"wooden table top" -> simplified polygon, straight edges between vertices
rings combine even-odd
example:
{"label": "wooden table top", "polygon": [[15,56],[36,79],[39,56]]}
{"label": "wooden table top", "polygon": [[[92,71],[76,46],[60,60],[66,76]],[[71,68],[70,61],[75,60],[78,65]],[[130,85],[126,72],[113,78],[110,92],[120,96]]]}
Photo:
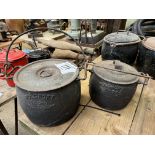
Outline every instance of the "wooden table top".
{"label": "wooden table top", "polygon": [[[72,135],[76,134],[81,135],[103,135],[107,134],[114,135],[142,134],[155,134],[155,96],[155,80],[150,80],[148,84],[144,89],[143,96],[142,94],[141,102],[137,105],[142,86],[138,85],[136,92],[134,96],[128,106],[121,110],[115,111],[121,115],[119,116],[99,110],[90,108],[91,107],[86,107],[80,106],[78,111],[76,115],[72,119],[65,123],[61,125],[54,127],[40,127],[35,125],[28,119],[24,113],[19,119],[22,124],[29,130],[36,134],[62,135],[63,134]],[[0,80],[0,92],[3,94],[0,97],[0,106],[6,103],[12,99],[16,96],[16,92],[14,88],[7,86],[6,81]],[[80,103],[84,105],[86,104],[92,106],[99,108],[96,104],[93,103],[89,95],[89,83],[90,73],[88,73],[88,78],[81,82],[81,99]],[[101,56],[94,61],[97,62],[101,61]],[[81,75],[84,74],[82,70]]]}
{"label": "wooden table top", "polygon": [[[155,99],[155,81],[150,79],[148,86],[144,88],[143,94],[139,105],[137,105],[141,90],[142,85],[138,85],[136,92],[134,96],[128,106],[121,110],[113,111],[121,115],[119,116],[99,110],[88,107],[84,107],[80,106],[78,111],[76,115],[72,119],[65,123],[61,125],[54,127],[40,127],[32,123],[24,114],[20,118],[20,122],[29,130],[34,134],[49,135],[60,135],[64,134],[71,135],[118,135],[141,134],[155,134],[155,103],[154,105]],[[82,90],[81,94],[82,94],[80,103],[99,108],[96,104],[91,101],[89,94],[89,83],[90,73],[88,73],[88,78],[81,82],[81,88]],[[95,62],[101,61],[101,57],[98,57]]]}

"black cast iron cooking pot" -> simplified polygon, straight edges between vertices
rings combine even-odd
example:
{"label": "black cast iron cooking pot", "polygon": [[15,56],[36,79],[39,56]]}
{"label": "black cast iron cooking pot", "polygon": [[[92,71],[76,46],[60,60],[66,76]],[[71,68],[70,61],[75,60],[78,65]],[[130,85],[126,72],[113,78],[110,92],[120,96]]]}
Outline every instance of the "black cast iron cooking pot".
{"label": "black cast iron cooking pot", "polygon": [[155,79],[155,37],[149,37],[151,38],[146,38],[143,40],[142,41],[139,48],[139,52],[138,54],[137,61],[136,65],[139,72],[140,71],[146,73],[147,73]]}
{"label": "black cast iron cooking pot", "polygon": [[138,46],[140,41],[141,41],[139,37],[135,34],[128,31],[129,32],[116,32],[109,34],[105,36],[103,41],[101,53],[102,54],[102,58],[106,60],[119,60],[125,63],[132,65],[134,63],[137,56],[138,50]]}
{"label": "black cast iron cooking pot", "polygon": [[70,62],[65,60],[53,59],[44,59],[46,60],[41,60],[33,62],[23,67],[15,74],[14,79],[16,86],[17,98],[23,110],[29,119],[35,124],[41,126],[52,126],[64,123],[65,122],[74,116],[78,109],[81,95],[81,89],[80,80],[78,79],[79,71],[78,67],[74,64]]}
{"label": "black cast iron cooking pot", "polygon": [[130,101],[135,93],[137,86],[138,83],[143,83],[139,81],[139,77],[134,75],[128,74],[123,73],[110,70],[109,70],[102,68],[103,66],[107,68],[113,69],[117,69],[118,71],[122,71],[130,73],[134,73],[138,75],[140,74],[132,67],[128,65],[117,60],[113,61],[111,60],[107,60],[96,64],[95,65],[91,71],[92,73],[90,79],[89,89],[90,95],[92,99],[95,103],[103,108],[111,110],[118,110],[124,108]]}

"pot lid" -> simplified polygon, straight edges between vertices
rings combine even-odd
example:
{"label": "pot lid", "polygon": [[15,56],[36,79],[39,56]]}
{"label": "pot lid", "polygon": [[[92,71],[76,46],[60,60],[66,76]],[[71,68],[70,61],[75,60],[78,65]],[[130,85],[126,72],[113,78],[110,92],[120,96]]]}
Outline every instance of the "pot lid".
{"label": "pot lid", "polygon": [[[120,60],[113,60],[115,61],[109,60],[105,60],[107,61],[103,61],[96,64],[95,65],[93,68],[93,70],[98,76],[106,81],[118,84],[130,84],[134,83],[138,81],[139,77],[134,75],[128,74],[126,74],[129,73],[139,74],[137,70],[134,68],[130,66],[129,65],[119,61]],[[113,70],[104,69],[107,68],[112,69],[119,70],[117,71],[111,71]],[[124,71],[122,72],[127,72],[127,73],[123,73],[121,72],[117,72],[119,71]],[[102,68],[103,67],[104,67],[106,68]]]}
{"label": "pot lid", "polygon": [[77,66],[71,62],[65,60],[57,59],[46,59],[42,60],[36,61],[25,66],[20,69],[15,73],[14,78],[15,85],[25,90],[30,91],[34,91],[36,92],[54,90],[60,88],[69,84],[76,79],[79,73],[79,70]]}
{"label": "pot lid", "polygon": [[143,45],[147,48],[151,50],[155,50],[155,37],[151,37],[144,39],[142,42]]}
{"label": "pot lid", "polygon": [[29,53],[28,54],[30,58],[40,58],[50,56],[50,55],[49,51],[45,50],[38,49],[33,51],[32,51]]}
{"label": "pot lid", "polygon": [[[8,61],[11,62],[19,59],[24,57],[26,55],[23,51],[16,49],[11,49],[9,52],[8,57]],[[7,51],[5,48],[4,50],[0,52],[0,61],[4,62],[6,59],[6,51]]]}
{"label": "pot lid", "polygon": [[115,33],[111,33],[107,35],[104,37],[104,41],[110,43],[129,43],[140,42],[140,37],[139,39],[138,35],[135,34],[130,32],[113,32]]}

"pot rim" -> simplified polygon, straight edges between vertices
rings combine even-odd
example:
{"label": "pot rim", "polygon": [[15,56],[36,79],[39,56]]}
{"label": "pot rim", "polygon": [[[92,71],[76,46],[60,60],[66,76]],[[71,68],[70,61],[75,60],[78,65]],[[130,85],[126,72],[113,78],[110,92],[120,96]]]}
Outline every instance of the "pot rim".
{"label": "pot rim", "polygon": [[137,82],[139,78],[140,74],[135,68],[129,65],[118,60],[105,60],[107,61],[102,61],[94,65],[92,71],[96,74],[101,78],[107,81],[118,84],[129,84]]}
{"label": "pot rim", "polygon": [[[77,79],[79,75],[79,69],[77,66],[75,74],[74,73],[70,79],[67,80],[69,81],[64,82],[57,86],[53,86],[53,88],[48,85],[50,87],[46,88],[45,87],[41,89],[42,88],[37,87],[39,88],[33,87],[33,88],[21,83],[18,79],[19,75],[23,69],[24,69],[34,64],[39,63],[46,61],[51,61],[53,60],[60,61],[60,63],[66,62],[70,62],[72,64],[76,66],[75,64],[69,61],[62,59],[54,59],[50,58],[52,59],[47,59],[35,61],[24,66],[17,71],[14,75],[13,79],[17,87],[18,86],[20,88],[21,88],[28,91],[43,92],[55,90],[59,89],[67,85],[68,85]],[[29,84],[30,86],[30,83]]]}
{"label": "pot rim", "polygon": [[109,82],[113,84],[122,85],[128,85],[137,83],[137,85],[140,78],[138,76],[137,79],[131,82],[117,82],[109,80],[103,77],[102,77],[94,72],[91,74],[94,74],[103,80]]}
{"label": "pot rim", "polygon": [[103,41],[111,45],[112,44],[116,45],[114,46],[119,46],[130,45],[137,44],[141,42],[141,41],[140,37],[139,40],[131,42],[121,43],[117,43],[109,41],[104,38],[103,40],[105,40]]}
{"label": "pot rim", "polygon": [[[19,61],[24,58],[28,56],[26,55],[24,55],[24,56],[14,60],[10,60],[7,62],[13,63]],[[0,60],[0,63],[5,63],[7,61],[5,60]]]}
{"label": "pot rim", "polygon": [[[21,50],[17,49],[11,49],[10,51],[16,52],[14,51],[16,51],[20,52],[20,56],[18,53],[18,57],[8,58],[8,61],[12,63],[13,62],[17,61],[27,56],[28,55]],[[0,62],[5,63],[6,61],[5,55],[4,57],[2,57],[0,58]],[[6,53],[6,49],[3,49],[2,51],[2,55],[5,51]]]}

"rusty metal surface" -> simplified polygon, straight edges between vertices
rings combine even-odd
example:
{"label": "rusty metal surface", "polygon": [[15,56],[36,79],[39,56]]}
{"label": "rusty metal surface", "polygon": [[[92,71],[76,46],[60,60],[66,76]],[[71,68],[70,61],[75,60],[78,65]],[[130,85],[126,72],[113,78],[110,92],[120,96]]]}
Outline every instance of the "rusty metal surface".
{"label": "rusty metal surface", "polygon": [[[96,64],[95,64],[93,68],[93,72],[98,75],[98,76],[106,81],[111,82],[117,84],[130,84],[134,83],[138,81],[139,77],[134,75],[123,73],[123,72],[133,73],[139,75],[138,71],[134,68],[124,63],[117,60],[113,61],[111,60],[108,60],[100,62]],[[124,71],[122,72],[118,72],[113,70],[109,70],[109,69],[115,69],[119,71]],[[108,69],[104,69],[106,68],[110,68]],[[103,68],[104,66],[105,68]],[[99,66],[101,67],[98,67]]]}
{"label": "rusty metal surface", "polygon": [[[79,74],[79,70],[77,66],[71,62],[65,60],[57,59],[45,59],[47,60],[42,60],[36,61],[27,65],[23,67],[17,72],[16,73],[14,77],[14,81],[16,85],[18,87],[28,91],[37,91],[35,92],[44,91],[54,90],[63,87],[67,85],[73,81],[77,78]],[[72,66],[73,64],[72,72],[70,72],[62,73],[62,70],[57,67],[56,65],[61,64],[66,62],[69,62]]]}
{"label": "rusty metal surface", "polygon": [[139,39],[138,35],[135,34],[128,31],[129,32],[116,32],[109,34],[104,37],[104,41],[108,43],[115,43],[119,45],[120,44],[134,44],[140,42],[140,37]]}

